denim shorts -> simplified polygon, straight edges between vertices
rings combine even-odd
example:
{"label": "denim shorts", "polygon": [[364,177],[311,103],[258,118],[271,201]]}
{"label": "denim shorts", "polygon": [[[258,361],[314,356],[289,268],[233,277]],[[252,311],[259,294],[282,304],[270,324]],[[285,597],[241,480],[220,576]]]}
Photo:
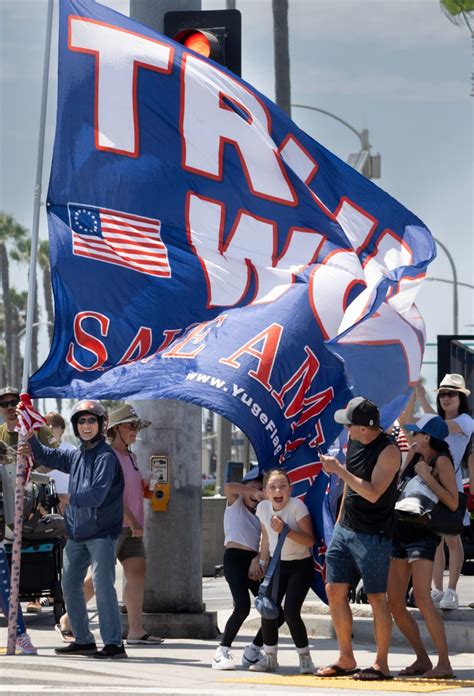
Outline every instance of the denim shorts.
{"label": "denim shorts", "polygon": [[121,562],[129,558],[139,557],[144,558],[146,557],[144,543],[142,537],[133,537],[132,532],[130,528],[124,528],[117,542],[116,553],[117,559]]}
{"label": "denim shorts", "polygon": [[440,541],[440,537],[433,535],[427,535],[406,542],[393,539],[392,544],[391,557],[397,559],[407,559],[410,563],[420,559],[434,561],[437,546]]}
{"label": "denim shorts", "polygon": [[355,588],[362,577],[364,589],[366,594],[386,593],[392,540],[379,534],[373,535],[354,531],[337,524],[334,530],[333,536],[326,554],[326,583],[346,584]]}

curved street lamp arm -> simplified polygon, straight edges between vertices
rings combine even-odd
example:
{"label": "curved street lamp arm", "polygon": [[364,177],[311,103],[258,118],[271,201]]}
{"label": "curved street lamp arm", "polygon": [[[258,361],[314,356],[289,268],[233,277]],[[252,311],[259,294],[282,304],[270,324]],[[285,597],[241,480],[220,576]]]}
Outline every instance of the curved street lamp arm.
{"label": "curved street lamp arm", "polygon": [[356,134],[360,141],[362,149],[367,150],[371,147],[368,141],[368,131],[365,129],[360,132],[358,131],[346,121],[332,113],[323,109],[306,105],[298,104],[291,104],[292,107],[305,109],[315,111],[326,115],[341,123],[351,130],[352,132]]}
{"label": "curved street lamp arm", "polygon": [[458,284],[457,271],[456,266],[454,260],[446,246],[436,238],[434,238],[436,244],[440,246],[446,254],[452,270],[453,280],[453,326],[454,334],[457,335],[458,331],[458,310],[459,306],[458,299]]}
{"label": "curved street lamp arm", "polygon": [[[434,281],[452,284],[455,282],[452,280],[442,278],[434,277],[429,277],[424,279],[427,281]],[[458,286],[466,287],[474,290],[474,285],[467,283],[459,281]]]}

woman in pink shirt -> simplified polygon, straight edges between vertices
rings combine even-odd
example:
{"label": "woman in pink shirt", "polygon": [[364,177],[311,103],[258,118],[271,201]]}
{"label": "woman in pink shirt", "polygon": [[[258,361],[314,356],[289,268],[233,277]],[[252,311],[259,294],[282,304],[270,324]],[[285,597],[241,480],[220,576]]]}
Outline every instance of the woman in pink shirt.
{"label": "woman in pink shirt", "polygon": [[128,621],[127,645],[157,645],[163,642],[162,638],[148,634],[142,627],[142,615],[146,566],[146,559],[143,541],[144,514],[143,493],[143,479],[135,456],[130,449],[136,440],[137,434],[140,430],[149,426],[151,422],[140,419],[131,405],[123,404],[110,412],[107,432],[109,442],[120,462],[124,478],[124,513],[123,530],[118,540],[116,554],[123,567],[126,583],[123,590],[123,600],[127,609]]}

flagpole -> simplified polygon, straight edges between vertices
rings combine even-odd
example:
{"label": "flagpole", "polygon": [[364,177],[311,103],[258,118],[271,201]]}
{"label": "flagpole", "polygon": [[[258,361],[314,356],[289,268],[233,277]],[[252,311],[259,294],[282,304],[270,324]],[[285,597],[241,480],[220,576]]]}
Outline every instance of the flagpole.
{"label": "flagpole", "polygon": [[[48,0],[47,9],[46,28],[39,129],[39,135],[34,198],[28,292],[22,387],[23,394],[27,391],[31,359],[33,323],[34,321],[34,303],[36,283],[37,249],[38,245],[44,151],[45,131],[51,46],[53,10],[54,0]],[[22,528],[23,524],[23,508],[26,466],[26,456],[17,456],[17,462],[14,519],[14,528],[11,561],[11,582],[8,625],[8,632],[7,655],[15,655],[20,576]],[[20,432],[18,441],[22,444],[23,438]]]}

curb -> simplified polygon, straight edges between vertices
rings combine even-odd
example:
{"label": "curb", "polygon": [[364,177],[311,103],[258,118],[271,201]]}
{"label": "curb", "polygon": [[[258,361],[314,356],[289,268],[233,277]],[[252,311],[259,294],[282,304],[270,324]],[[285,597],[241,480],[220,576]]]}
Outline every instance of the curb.
{"label": "curb", "polygon": [[[449,651],[453,653],[470,653],[474,644],[474,617],[472,610],[458,610],[449,613],[449,619],[445,618],[447,613],[442,613]],[[336,637],[327,605],[315,602],[313,603],[304,603],[302,617],[307,629],[309,637],[335,639]],[[365,644],[374,644],[373,622],[371,608],[366,605],[350,605],[353,612],[353,640],[358,643]],[[428,650],[434,651],[434,647],[424,622],[418,610],[410,610],[417,622],[423,642]],[[395,646],[410,647],[405,638],[393,622],[391,645]],[[254,618],[246,621],[244,625],[250,629],[257,629],[260,625],[260,618]],[[289,629],[285,623],[279,630],[284,635],[289,635]]]}

